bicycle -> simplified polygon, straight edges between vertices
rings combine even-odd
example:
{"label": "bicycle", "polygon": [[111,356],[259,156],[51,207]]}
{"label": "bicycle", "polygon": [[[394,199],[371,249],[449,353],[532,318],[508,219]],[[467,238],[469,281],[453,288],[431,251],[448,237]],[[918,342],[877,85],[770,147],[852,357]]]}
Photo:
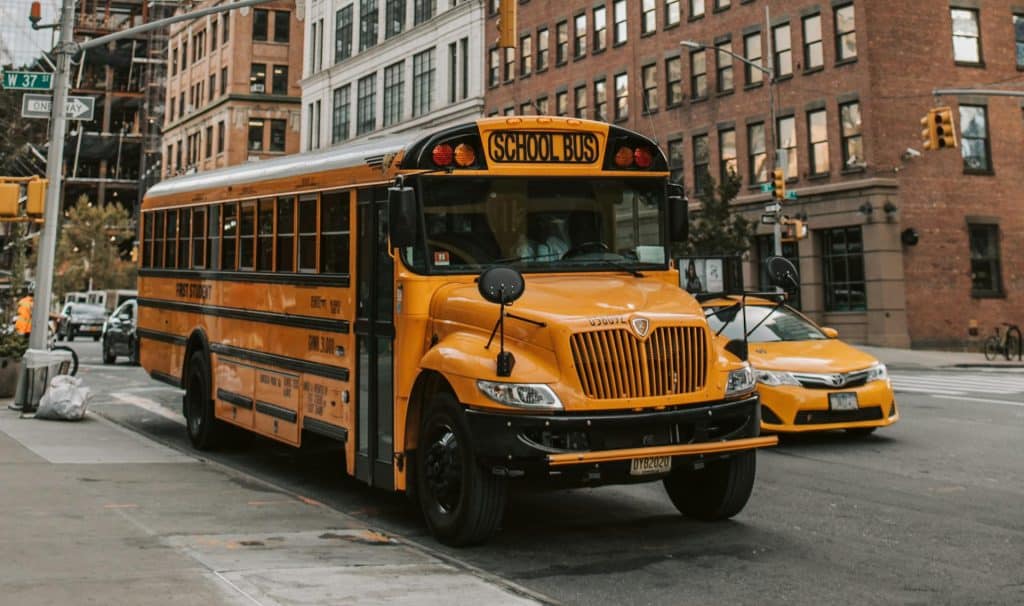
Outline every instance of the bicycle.
{"label": "bicycle", "polygon": [[1022,335],[1020,327],[1011,323],[1004,322],[1000,324],[1007,327],[1005,332],[1001,333],[999,325],[994,328],[994,335],[989,336],[984,343],[984,353],[986,360],[990,361],[995,360],[997,356],[1002,355],[1009,361],[1016,354],[1017,358],[1021,359],[1024,354],[1024,350],[1022,350]]}

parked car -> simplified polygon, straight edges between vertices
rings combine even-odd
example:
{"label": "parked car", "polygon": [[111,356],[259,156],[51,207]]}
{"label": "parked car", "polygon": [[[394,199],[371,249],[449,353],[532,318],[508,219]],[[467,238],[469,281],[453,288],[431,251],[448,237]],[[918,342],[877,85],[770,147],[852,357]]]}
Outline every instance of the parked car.
{"label": "parked car", "polygon": [[137,301],[133,299],[125,302],[116,309],[104,323],[102,337],[102,356],[104,364],[113,364],[118,356],[127,356],[131,364],[139,365],[139,342],[137,336]]}
{"label": "parked car", "polygon": [[[801,432],[842,429],[852,434],[866,435],[899,420],[893,389],[885,366],[872,356],[838,339],[838,331],[827,327],[821,327],[792,307],[785,305],[773,310],[775,303],[766,299],[746,297],[746,329],[749,333],[749,361],[754,369],[762,402],[761,429],[772,432]],[[740,312],[740,296],[727,296],[702,301],[711,329],[730,339],[743,339],[744,319]]]}
{"label": "parked car", "polygon": [[57,333],[58,340],[64,340],[73,341],[77,335],[91,335],[96,342],[100,339],[104,323],[106,319],[106,311],[102,306],[80,303],[66,303],[58,318]]}

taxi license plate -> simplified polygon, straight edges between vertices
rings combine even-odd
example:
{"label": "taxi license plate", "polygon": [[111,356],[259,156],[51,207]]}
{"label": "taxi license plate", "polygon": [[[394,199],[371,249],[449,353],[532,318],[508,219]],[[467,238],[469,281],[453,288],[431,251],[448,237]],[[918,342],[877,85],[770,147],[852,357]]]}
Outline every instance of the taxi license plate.
{"label": "taxi license plate", "polygon": [[664,473],[671,471],[672,461],[672,456],[659,456],[657,457],[650,457],[631,459],[630,474],[635,476]]}
{"label": "taxi license plate", "polygon": [[831,411],[844,411],[857,410],[859,406],[856,393],[852,392],[842,392],[838,393],[833,393],[829,394],[829,406]]}

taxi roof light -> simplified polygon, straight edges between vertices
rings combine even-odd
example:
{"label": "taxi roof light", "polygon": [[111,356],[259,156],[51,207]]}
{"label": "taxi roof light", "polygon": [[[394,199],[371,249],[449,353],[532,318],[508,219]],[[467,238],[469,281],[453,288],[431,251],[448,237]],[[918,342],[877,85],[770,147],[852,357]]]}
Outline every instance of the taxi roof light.
{"label": "taxi roof light", "polygon": [[634,151],[632,148],[625,146],[621,146],[617,151],[615,155],[615,163],[618,168],[627,168],[633,165],[634,157]]}
{"label": "taxi roof light", "polygon": [[465,143],[461,143],[455,147],[454,154],[455,163],[461,167],[468,167],[473,165],[476,161],[476,151],[472,145]]}
{"label": "taxi roof light", "polygon": [[454,154],[452,146],[446,143],[435,146],[432,151],[432,157],[434,164],[440,167],[446,167],[453,163]]}

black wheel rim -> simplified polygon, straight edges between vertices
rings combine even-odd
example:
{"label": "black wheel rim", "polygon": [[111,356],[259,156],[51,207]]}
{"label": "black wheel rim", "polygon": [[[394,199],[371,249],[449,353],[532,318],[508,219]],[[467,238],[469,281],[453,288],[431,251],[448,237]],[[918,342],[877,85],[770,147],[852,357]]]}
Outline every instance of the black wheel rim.
{"label": "black wheel rim", "polygon": [[460,447],[456,433],[448,425],[441,425],[434,429],[425,457],[425,478],[430,495],[440,511],[445,514],[451,514],[458,506],[462,491],[462,463]]}
{"label": "black wheel rim", "polygon": [[192,436],[198,436],[202,428],[203,420],[202,418],[204,385],[202,380],[198,373],[194,373],[190,378],[187,394],[187,400],[188,404],[187,411],[187,420],[189,431]]}

